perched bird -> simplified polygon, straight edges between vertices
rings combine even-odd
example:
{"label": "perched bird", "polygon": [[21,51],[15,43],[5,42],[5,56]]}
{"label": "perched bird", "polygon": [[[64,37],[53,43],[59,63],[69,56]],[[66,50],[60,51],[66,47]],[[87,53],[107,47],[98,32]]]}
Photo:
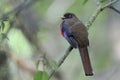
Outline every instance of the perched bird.
{"label": "perched bird", "polygon": [[62,22],[60,26],[62,36],[67,40],[72,48],[78,48],[80,53],[83,65],[83,66],[85,73],[86,76],[92,76],[93,74],[93,72],[89,56],[87,47],[89,46],[88,34],[87,29],[83,23],[77,18],[75,14],[71,13],[66,13],[62,18],[63,21]]}

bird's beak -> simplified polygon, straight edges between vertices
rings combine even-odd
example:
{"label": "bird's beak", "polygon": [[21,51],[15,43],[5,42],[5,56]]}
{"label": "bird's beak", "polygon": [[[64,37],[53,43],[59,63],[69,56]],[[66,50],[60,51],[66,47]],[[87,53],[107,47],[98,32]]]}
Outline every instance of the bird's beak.
{"label": "bird's beak", "polygon": [[66,18],[63,16],[61,16],[61,19],[64,20]]}

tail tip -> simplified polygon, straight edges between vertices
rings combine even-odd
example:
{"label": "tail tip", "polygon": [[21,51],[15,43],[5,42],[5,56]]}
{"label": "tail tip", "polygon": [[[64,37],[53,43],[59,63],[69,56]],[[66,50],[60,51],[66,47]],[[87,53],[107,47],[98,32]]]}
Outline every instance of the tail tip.
{"label": "tail tip", "polygon": [[84,75],[89,76],[93,76],[95,74],[91,73],[87,73]]}

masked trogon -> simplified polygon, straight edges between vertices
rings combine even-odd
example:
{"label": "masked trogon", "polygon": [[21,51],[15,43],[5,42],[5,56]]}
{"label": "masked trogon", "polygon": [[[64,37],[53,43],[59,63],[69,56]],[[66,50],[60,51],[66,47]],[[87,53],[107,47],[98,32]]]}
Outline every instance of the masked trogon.
{"label": "masked trogon", "polygon": [[88,34],[87,29],[83,23],[77,18],[75,14],[71,13],[65,13],[63,17],[62,18],[63,21],[62,22],[60,26],[61,30],[61,33],[64,38],[68,41],[72,48],[78,48],[80,53],[83,65],[83,66],[85,73],[86,76],[92,76],[93,74],[93,72],[89,56],[87,47],[89,46]]}

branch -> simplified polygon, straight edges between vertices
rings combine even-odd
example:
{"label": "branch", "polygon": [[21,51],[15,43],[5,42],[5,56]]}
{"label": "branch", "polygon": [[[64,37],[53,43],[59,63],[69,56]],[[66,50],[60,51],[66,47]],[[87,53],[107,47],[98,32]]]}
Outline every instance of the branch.
{"label": "branch", "polygon": [[119,9],[118,11],[114,6],[109,6],[109,8],[118,13],[119,15],[120,13]]}
{"label": "branch", "polygon": [[107,8],[118,1],[120,0],[114,0],[108,3],[103,6],[99,5],[97,9],[96,9],[94,13],[91,17],[86,25],[88,28],[90,27],[97,17],[100,12],[101,12],[106,8]]}
{"label": "branch", "polygon": [[[95,13],[93,13],[92,17],[91,17],[86,25],[88,28],[90,27],[97,17],[100,12],[101,12],[106,8],[110,6],[120,0],[115,0],[113,1],[112,1],[108,3],[103,6],[99,5],[97,9],[96,8]],[[67,50],[63,57],[61,58],[58,64],[58,68],[61,66],[69,54],[72,50],[73,48],[70,46]],[[54,75],[56,71],[54,69],[50,74],[49,80],[53,75]]]}
{"label": "branch", "polygon": [[[70,53],[72,51],[73,47],[69,46],[69,47],[63,57],[59,60],[58,65],[58,69],[60,67],[67,57]],[[54,75],[56,71],[54,70],[52,70],[50,74],[49,79]]]}

